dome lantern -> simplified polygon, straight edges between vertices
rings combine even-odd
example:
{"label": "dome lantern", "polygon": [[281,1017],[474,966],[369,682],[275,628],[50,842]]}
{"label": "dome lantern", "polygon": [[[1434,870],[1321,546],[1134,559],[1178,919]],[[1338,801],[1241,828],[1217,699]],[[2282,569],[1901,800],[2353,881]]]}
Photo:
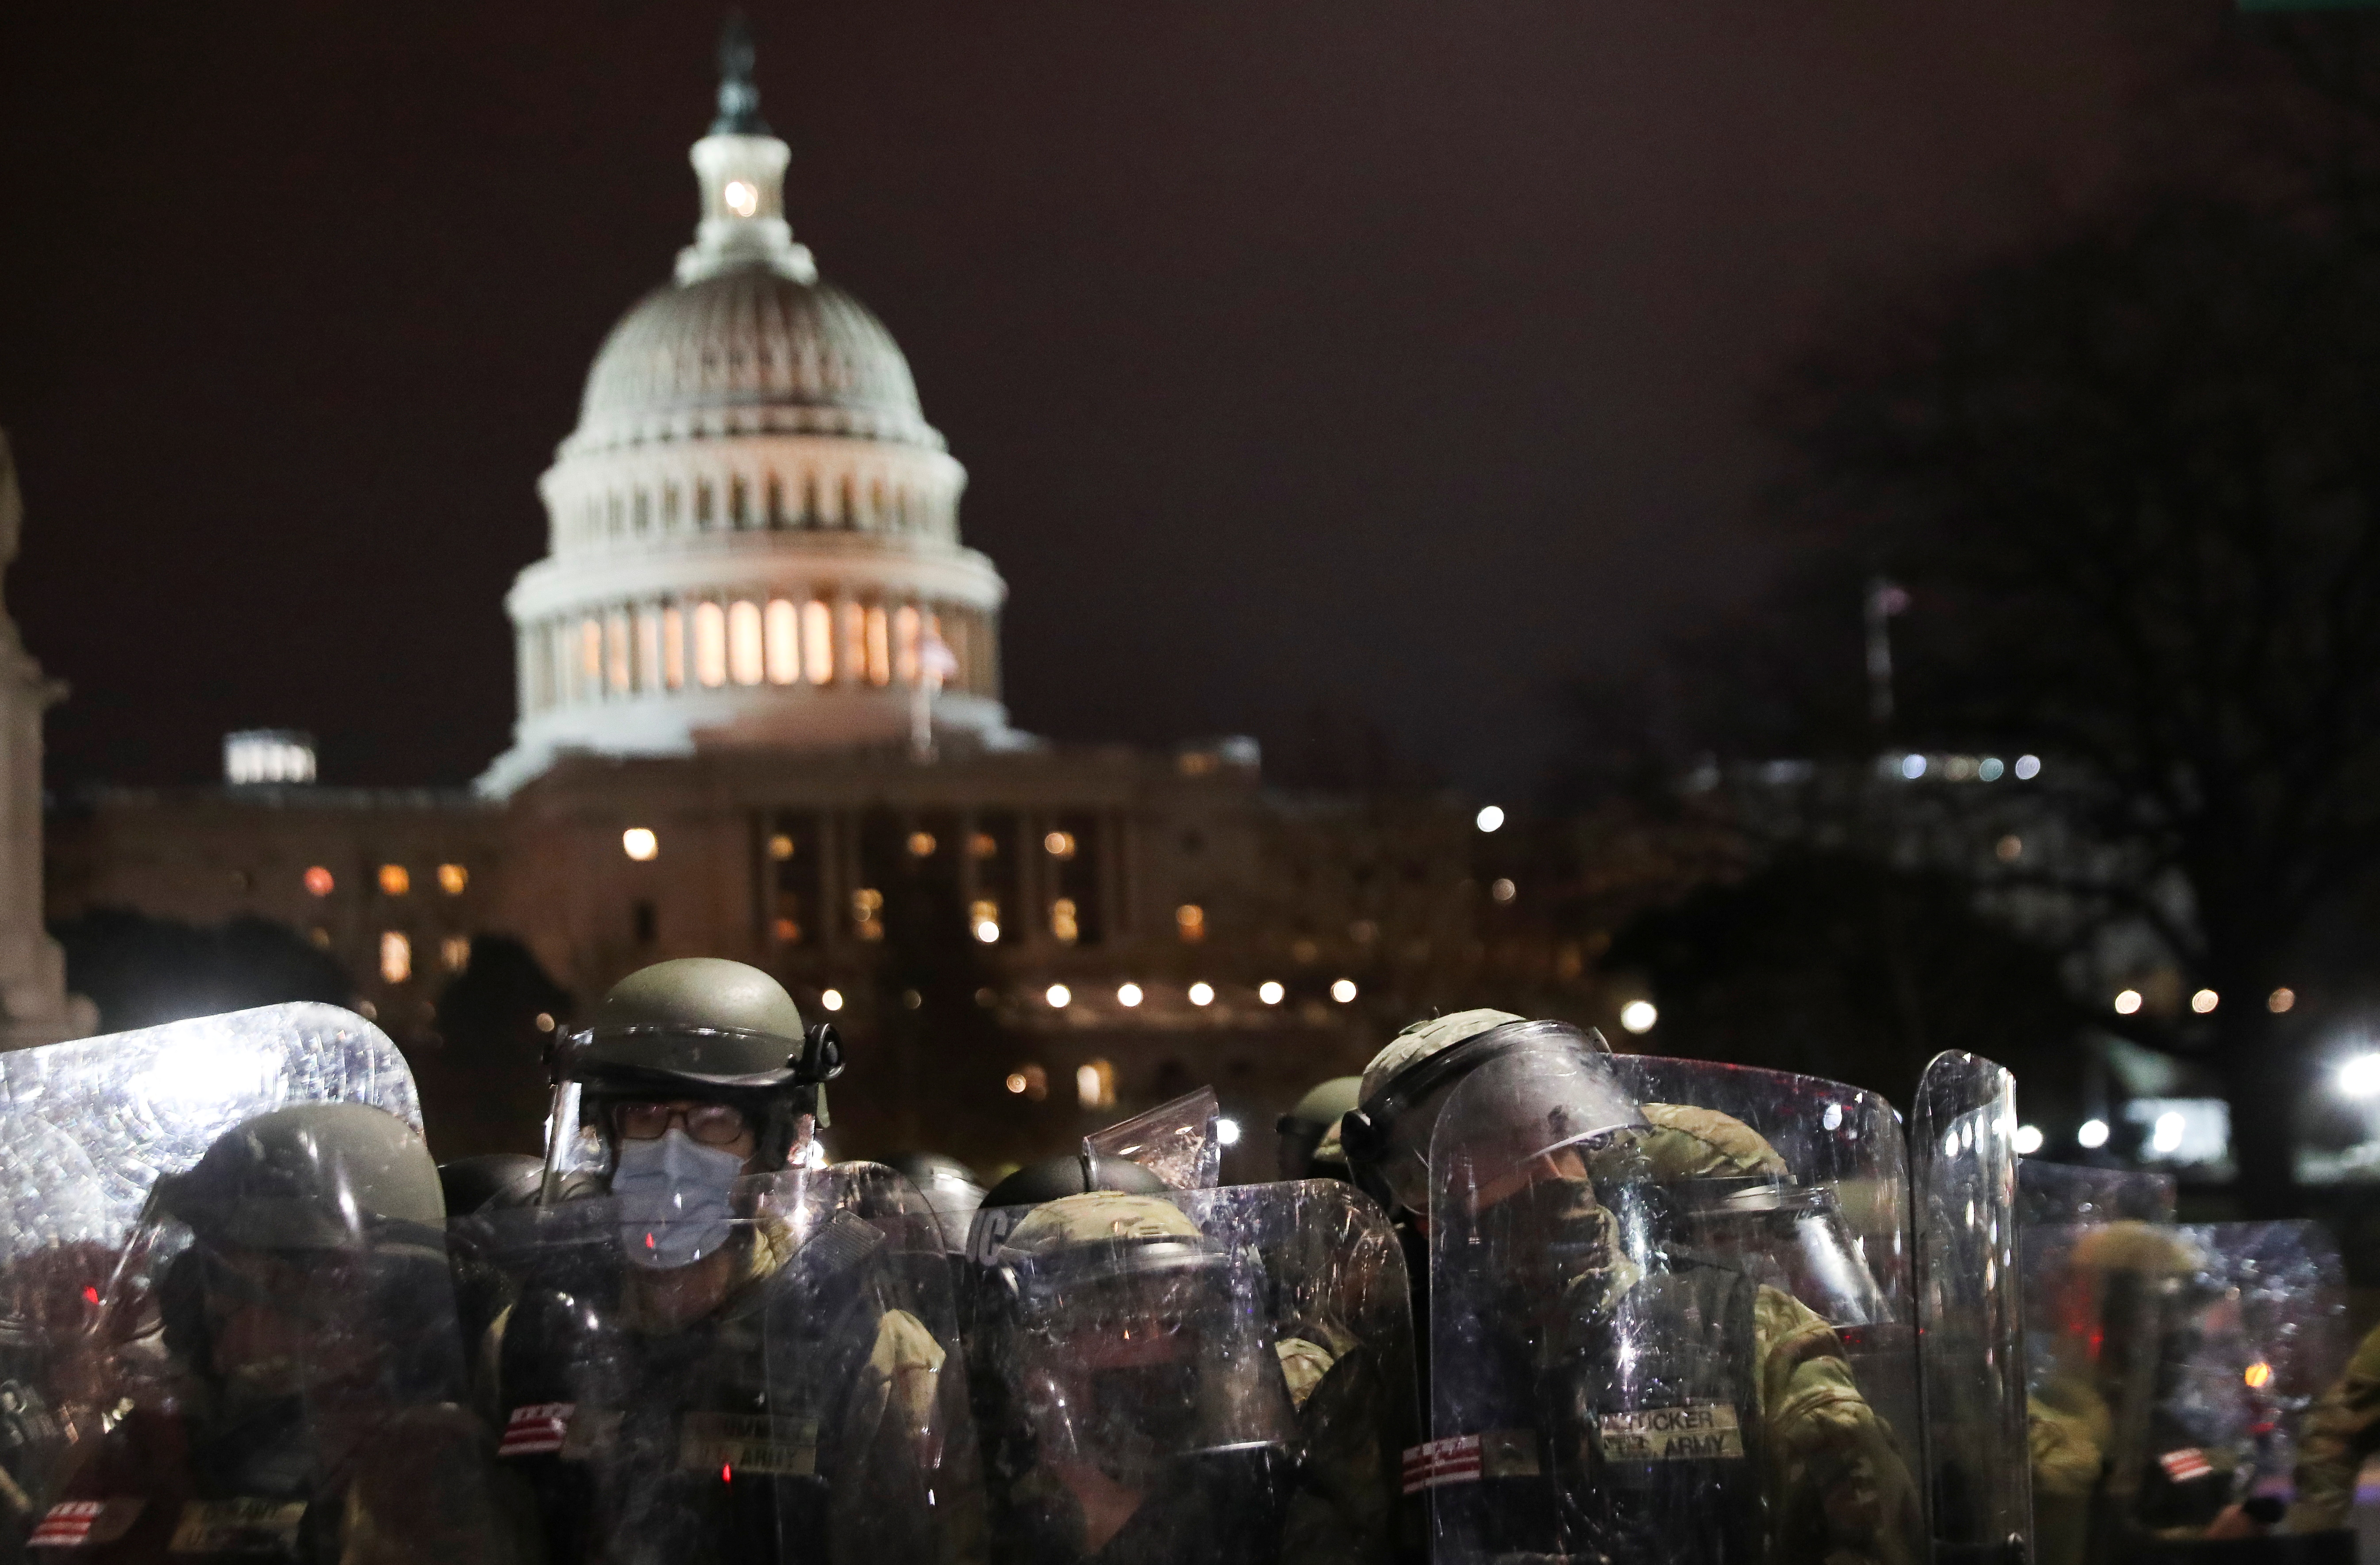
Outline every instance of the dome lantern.
{"label": "dome lantern", "polygon": [[696,243],[680,253],[674,272],[679,284],[695,282],[741,266],[760,265],[806,284],[817,280],[815,262],[808,248],[795,242],[783,214],[783,184],[790,152],[759,115],[759,92],[752,78],[757,54],[740,13],[731,13],[722,35],[717,118],[689,153],[700,185],[702,205]]}

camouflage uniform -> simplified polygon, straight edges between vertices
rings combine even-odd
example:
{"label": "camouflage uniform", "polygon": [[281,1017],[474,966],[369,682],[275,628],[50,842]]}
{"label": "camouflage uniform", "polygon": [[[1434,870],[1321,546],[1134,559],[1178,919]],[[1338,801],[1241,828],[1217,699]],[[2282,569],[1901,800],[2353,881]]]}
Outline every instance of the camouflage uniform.
{"label": "camouflage uniform", "polygon": [[2300,1433],[2296,1501],[2288,1517],[2289,1531],[2307,1532],[2348,1526],[2358,1474],[2364,1461],[2380,1450],[2380,1327],[2360,1343],[2341,1379],[2315,1402],[2304,1418]]}

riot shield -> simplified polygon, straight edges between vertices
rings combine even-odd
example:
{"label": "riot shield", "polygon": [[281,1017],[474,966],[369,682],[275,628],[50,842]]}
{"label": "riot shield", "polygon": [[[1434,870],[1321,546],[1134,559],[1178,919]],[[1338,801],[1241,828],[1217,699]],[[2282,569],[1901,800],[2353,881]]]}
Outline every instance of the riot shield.
{"label": "riot shield", "polygon": [[1142,1164],[1176,1190],[1214,1188],[1220,1177],[1220,1144],[1215,1128],[1220,1104],[1212,1087],[1204,1087],[1083,1137],[1083,1151]]}
{"label": "riot shield", "polygon": [[1915,1273],[1922,1327],[1920,1361],[1931,1523],[1937,1565],[1961,1560],[2017,1560],[2031,1556],[2033,1529],[2019,1283],[2015,1083],[2005,1067],[1970,1054],[1946,1051],[1930,1062],[1920,1082],[1911,1122]]}
{"label": "riot shield", "polygon": [[1420,1543],[1399,1493],[1397,1461],[1416,1429],[1407,1280],[1397,1239],[1377,1207],[1342,1183],[1312,1181],[1136,1196],[1100,1192],[997,1215],[982,1231],[1003,1234],[978,1277],[971,1352],[993,1505],[995,1555],[1017,1560],[1122,1559],[1178,1564],[1335,1560],[1359,1565],[1415,1558]]}
{"label": "riot shield", "polygon": [[108,1209],[95,1169],[72,1140],[42,1121],[20,1116],[0,1127],[0,1560],[21,1560],[29,1534],[53,1500],[65,1458],[100,1426],[105,1375],[90,1329],[97,1318],[96,1304],[113,1271],[114,1252],[100,1241],[108,1230]]}
{"label": "riot shield", "polygon": [[321,1564],[365,1557],[402,1565],[516,1565],[521,1558],[500,1500],[485,1428],[465,1407],[465,1376],[433,1163],[412,1129],[378,1110],[353,1104],[299,1104],[251,1117],[225,1133],[186,1172],[163,1179],[84,1318],[65,1326],[68,1349],[95,1381],[101,1415],[88,1424],[28,1542],[30,1556],[49,1565],[213,1559]]}
{"label": "riot shield", "polygon": [[738,1180],[720,1209],[692,1201],[674,1216],[607,1195],[469,1219],[457,1234],[502,1275],[508,1296],[488,1329],[480,1358],[493,1375],[485,1404],[502,1411],[500,1462],[532,1492],[546,1558],[555,1565],[793,1564],[803,1561],[957,1565],[982,1558],[981,1483],[942,1236],[934,1212],[900,1175],[875,1164],[847,1163]]}
{"label": "riot shield", "polygon": [[2174,1175],[2154,1171],[2065,1165],[2027,1158],[2020,1163],[2016,1188],[2019,1229],[2121,1221],[2169,1224],[2176,1220],[2177,1187]]}
{"label": "riot shield", "polygon": [[2133,1471],[2133,1530],[2145,1537],[2201,1536],[2234,1505],[2259,1523],[2277,1522],[2292,1498],[2300,1424],[2307,1409],[2344,1368],[2348,1352],[2343,1268],[2329,1236],[2314,1222],[2194,1224],[2171,1231],[2184,1249],[2188,1271],[2178,1271],[2162,1295],[2147,1414],[2131,1425],[2144,1444],[2113,1452],[2113,1463]]}
{"label": "riot shield", "polygon": [[130,1231],[158,1175],[187,1170],[225,1130],[253,1116],[290,1103],[342,1101],[372,1105],[420,1128],[421,1113],[411,1074],[395,1045],[372,1025],[336,1006],[304,1002],[264,1007],[0,1054],[0,1144],[16,1140],[14,1127],[34,1119],[61,1132],[81,1150],[97,1175],[109,1219],[97,1240],[116,1244]]}
{"label": "riot shield", "polygon": [[1521,1554],[1616,1560],[1914,1559],[1924,1546],[1914,1482],[1913,1317],[1905,1244],[1905,1162],[1895,1114],[1880,1100],[1836,1084],[1693,1062],[1621,1057],[1603,1062],[1572,1051],[1490,1062],[1448,1100],[1432,1142],[1432,1401],[1436,1536],[1446,1558],[1478,1560]]}

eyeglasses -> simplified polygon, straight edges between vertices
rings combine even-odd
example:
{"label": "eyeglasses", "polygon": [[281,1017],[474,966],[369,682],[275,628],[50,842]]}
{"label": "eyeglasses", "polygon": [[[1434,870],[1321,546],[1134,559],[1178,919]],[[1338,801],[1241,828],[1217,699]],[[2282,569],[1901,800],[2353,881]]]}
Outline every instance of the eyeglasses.
{"label": "eyeglasses", "polygon": [[629,1140],[653,1140],[662,1137],[673,1124],[682,1124],[689,1137],[700,1144],[726,1147],[745,1138],[752,1129],[743,1111],[726,1103],[677,1104],[655,1101],[628,1101],[616,1105],[613,1122],[620,1137]]}

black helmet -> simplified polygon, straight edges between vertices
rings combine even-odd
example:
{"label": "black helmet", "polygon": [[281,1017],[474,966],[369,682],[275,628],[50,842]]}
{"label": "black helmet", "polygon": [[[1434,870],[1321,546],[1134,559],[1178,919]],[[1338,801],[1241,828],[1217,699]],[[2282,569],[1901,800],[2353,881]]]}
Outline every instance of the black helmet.
{"label": "black helmet", "polygon": [[933,1153],[911,1152],[886,1159],[887,1165],[904,1176],[917,1190],[935,1215],[953,1253],[964,1251],[973,1213],[985,1203],[985,1193],[972,1170],[957,1159]]}
{"label": "black helmet", "polygon": [[543,1159],[525,1154],[488,1154],[454,1159],[438,1166],[438,1177],[450,1217],[460,1218],[483,1209],[504,1209],[534,1205],[542,1184]]}
{"label": "black helmet", "polygon": [[1034,1206],[1072,1195],[1101,1191],[1137,1195],[1164,1195],[1171,1189],[1155,1172],[1139,1163],[1101,1154],[1084,1152],[1030,1163],[1005,1177],[982,1199],[984,1207]]}

